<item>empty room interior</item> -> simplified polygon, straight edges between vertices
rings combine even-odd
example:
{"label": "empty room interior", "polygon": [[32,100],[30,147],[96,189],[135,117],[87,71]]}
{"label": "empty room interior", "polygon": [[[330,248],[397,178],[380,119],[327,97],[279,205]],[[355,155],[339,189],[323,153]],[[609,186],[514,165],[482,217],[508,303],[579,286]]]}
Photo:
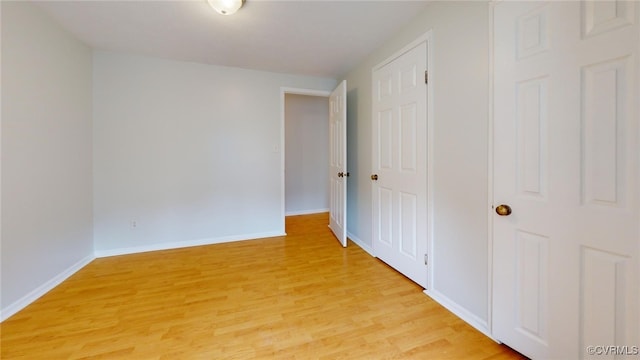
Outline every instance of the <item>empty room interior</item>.
{"label": "empty room interior", "polygon": [[636,1],[372,1],[338,0],[0,1],[0,108],[0,359],[589,359],[640,356],[640,46],[640,4]]}

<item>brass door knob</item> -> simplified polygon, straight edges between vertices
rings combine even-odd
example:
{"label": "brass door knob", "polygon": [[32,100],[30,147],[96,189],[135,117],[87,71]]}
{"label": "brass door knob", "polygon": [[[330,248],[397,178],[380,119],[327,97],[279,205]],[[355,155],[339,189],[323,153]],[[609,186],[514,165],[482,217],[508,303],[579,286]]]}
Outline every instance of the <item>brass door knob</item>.
{"label": "brass door knob", "polygon": [[378,176],[377,174],[373,174],[372,176],[371,174],[371,180],[377,181],[378,180]]}
{"label": "brass door knob", "polygon": [[512,212],[512,210],[510,206],[503,204],[501,204],[495,208],[496,213],[501,216],[507,216],[511,214]]}

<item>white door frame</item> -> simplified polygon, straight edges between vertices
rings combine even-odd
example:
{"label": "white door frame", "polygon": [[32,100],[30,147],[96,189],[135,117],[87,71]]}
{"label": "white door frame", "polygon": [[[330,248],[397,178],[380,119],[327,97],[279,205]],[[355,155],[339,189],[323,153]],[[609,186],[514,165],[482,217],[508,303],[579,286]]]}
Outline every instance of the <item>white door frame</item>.
{"label": "white door frame", "polygon": [[494,81],[493,83],[495,62],[494,61],[494,8],[496,4],[496,0],[489,1],[488,25],[489,29],[489,46],[488,61],[489,65],[488,74],[488,101],[487,148],[487,203],[486,207],[487,211],[487,300],[487,324],[488,336],[497,341],[493,336],[492,317],[493,308],[492,304],[493,298],[493,220],[494,214],[493,210],[494,168],[494,150],[493,152],[494,140],[493,136],[494,128]]}
{"label": "white door frame", "polygon": [[[286,234],[285,229],[285,219],[286,215],[285,204],[285,147],[286,143],[285,132],[285,98],[287,94],[313,96],[329,98],[331,91],[310,89],[285,87],[280,87],[280,94],[281,115],[280,128],[280,142],[279,146],[280,158],[281,194],[281,233]],[[328,124],[328,117],[327,122]]]}

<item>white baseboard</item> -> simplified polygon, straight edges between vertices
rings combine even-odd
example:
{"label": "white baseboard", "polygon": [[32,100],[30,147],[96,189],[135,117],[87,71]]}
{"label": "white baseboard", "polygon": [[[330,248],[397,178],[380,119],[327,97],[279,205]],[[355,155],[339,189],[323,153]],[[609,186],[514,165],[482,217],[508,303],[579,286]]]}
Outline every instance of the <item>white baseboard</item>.
{"label": "white baseboard", "polygon": [[424,290],[423,292],[432,299],[437,302],[448,310],[488,337],[497,342],[500,342],[493,338],[486,321],[473,314],[450,299],[437,291]]}
{"label": "white baseboard", "polygon": [[4,321],[26,307],[33,302],[57,286],[65,280],[88,264],[96,258],[92,255],[79,261],[29,293],[20,299],[6,307],[0,310],[0,322]]}
{"label": "white baseboard", "polygon": [[330,211],[330,209],[329,208],[323,209],[325,208],[321,209],[305,210],[291,211],[287,211],[285,212],[285,216],[308,215],[310,214],[325,213]]}
{"label": "white baseboard", "polygon": [[365,243],[356,236],[349,232],[347,232],[347,237],[366,252],[373,257],[375,257],[374,253],[373,248]]}
{"label": "white baseboard", "polygon": [[209,238],[185,241],[178,242],[164,243],[141,246],[103,250],[95,250],[95,256],[97,258],[124,255],[138,253],[181,248],[216,244],[239,241],[252,240],[271,237],[286,236],[286,233],[282,232],[267,232],[263,233],[259,233],[213,238]]}

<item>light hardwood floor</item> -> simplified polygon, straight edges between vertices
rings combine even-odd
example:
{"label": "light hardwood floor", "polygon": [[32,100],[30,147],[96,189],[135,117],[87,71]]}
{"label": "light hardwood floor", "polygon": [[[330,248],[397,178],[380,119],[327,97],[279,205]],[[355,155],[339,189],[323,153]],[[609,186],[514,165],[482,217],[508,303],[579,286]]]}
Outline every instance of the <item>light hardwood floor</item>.
{"label": "light hardwood floor", "polygon": [[327,228],[328,218],[326,214],[287,217],[287,237],[273,238],[97,259],[40,299],[1,324],[1,359],[379,359],[505,359],[522,358],[519,354],[490,340],[423,294],[421,288],[353,244],[343,250]]}

